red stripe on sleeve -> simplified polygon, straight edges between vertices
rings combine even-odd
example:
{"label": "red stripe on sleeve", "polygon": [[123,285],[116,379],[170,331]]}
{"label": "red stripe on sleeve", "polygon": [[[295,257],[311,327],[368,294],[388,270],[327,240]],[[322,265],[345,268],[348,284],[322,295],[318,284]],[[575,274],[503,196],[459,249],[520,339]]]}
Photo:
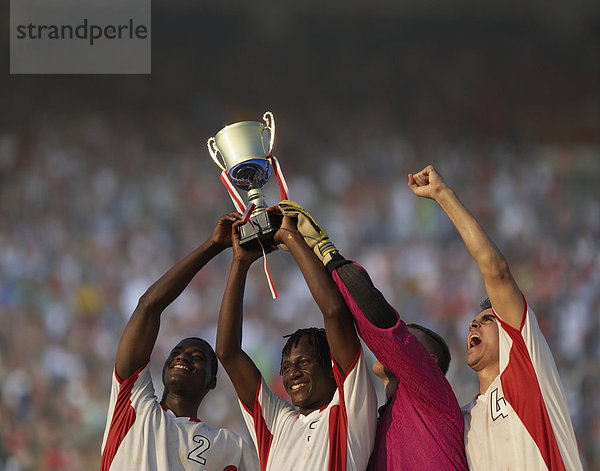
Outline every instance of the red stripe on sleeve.
{"label": "red stripe on sleeve", "polygon": [[341,373],[332,355],[333,371],[337,386],[340,404],[331,407],[329,418],[329,460],[328,471],[346,471],[347,467],[347,430],[348,426],[344,390],[343,388],[345,379],[349,373],[354,369],[358,360],[360,353],[360,349],[359,352],[350,368],[349,368],[345,378]]}
{"label": "red stripe on sleeve", "polygon": [[500,320],[503,328],[509,335],[513,342],[507,366],[501,375],[501,381],[505,399],[509,402],[526,428],[536,444],[548,468],[554,471],[563,471],[565,468],[544,401],[532,361],[520,331],[514,328]]}
{"label": "red stripe on sleeve", "polygon": [[260,468],[261,471],[265,471],[267,466],[269,453],[273,437],[272,433],[270,432],[264,419],[259,401],[259,395],[262,384],[262,378],[260,378],[258,384],[257,392],[256,393],[254,407],[252,413],[254,423],[254,427],[257,439],[257,445],[259,458]]}
{"label": "red stripe on sleeve", "polygon": [[136,416],[135,411],[131,405],[131,392],[140,372],[145,366],[136,371],[131,377],[126,380],[121,382],[115,371],[115,375],[121,384],[117,397],[113,414],[110,425],[106,443],[101,458],[101,471],[108,471],[117,452],[123,440],[135,421]]}
{"label": "red stripe on sleeve", "polygon": [[345,412],[345,408],[336,405],[331,407],[329,418],[329,458],[328,471],[345,471],[347,468],[347,417]]}

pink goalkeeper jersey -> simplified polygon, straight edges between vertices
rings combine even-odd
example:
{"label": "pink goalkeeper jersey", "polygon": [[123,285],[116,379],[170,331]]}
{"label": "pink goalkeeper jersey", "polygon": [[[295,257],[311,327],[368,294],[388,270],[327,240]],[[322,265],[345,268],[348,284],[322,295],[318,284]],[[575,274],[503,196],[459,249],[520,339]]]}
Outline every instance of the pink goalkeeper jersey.
{"label": "pink goalkeeper jersey", "polygon": [[366,468],[373,445],[375,434],[377,398],[361,351],[344,378],[333,360],[334,375],[338,387],[330,403],[321,410],[316,410],[307,415],[302,415],[291,405],[273,393],[266,385],[263,379],[259,382],[257,395],[253,410],[249,410],[239,401],[245,421],[258,451],[261,471],[361,471]]}
{"label": "pink goalkeeper jersey", "polygon": [[333,277],[352,312],[362,339],[380,362],[398,378],[399,384],[377,425],[376,442],[368,469],[373,471],[418,470],[467,470],[463,441],[463,421],[458,403],[451,387],[439,367],[420,343],[408,330],[404,322],[399,319],[393,327],[386,329],[377,328],[367,320],[353,296],[338,274],[334,270]]}
{"label": "pink goalkeeper jersey", "polygon": [[225,429],[210,427],[200,420],[187,417],[176,417],[173,412],[163,407],[155,396],[148,365],[126,379],[121,381],[114,371],[108,418],[102,445],[101,471],[244,471],[258,471],[258,461],[254,447],[232,431]]}
{"label": "pink goalkeeper jersey", "polygon": [[525,304],[521,329],[516,329],[507,324],[495,312],[499,327],[499,348],[500,372],[486,392],[462,408],[465,421],[465,445],[470,468],[474,470],[514,471],[561,470],[574,471],[582,469],[577,446],[561,382],[550,350],[540,330],[535,315]]}

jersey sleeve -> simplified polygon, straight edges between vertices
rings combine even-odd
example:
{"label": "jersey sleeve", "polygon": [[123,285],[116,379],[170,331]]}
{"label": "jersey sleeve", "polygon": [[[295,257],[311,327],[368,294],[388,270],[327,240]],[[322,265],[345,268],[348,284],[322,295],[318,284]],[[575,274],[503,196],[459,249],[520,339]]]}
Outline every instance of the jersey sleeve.
{"label": "jersey sleeve", "polygon": [[274,437],[282,427],[284,421],[296,416],[298,413],[295,408],[275,394],[270,390],[261,376],[258,386],[254,407],[252,411],[247,408],[238,397],[238,400],[246,426],[255,445],[257,450],[260,464],[267,463]]}
{"label": "jersey sleeve", "polygon": [[148,364],[145,365],[124,381],[117,376],[116,370],[113,370],[113,374],[106,427],[102,444],[102,453],[101,470],[108,469],[107,463],[111,463],[123,439],[134,423],[138,411],[145,407],[151,407],[157,403]]}
{"label": "jersey sleeve", "polygon": [[344,378],[332,357],[333,370],[337,385],[337,389],[331,406],[329,429],[330,451],[329,455],[336,463],[330,463],[330,469],[365,469],[374,446],[377,421],[377,396],[371,380],[369,369],[364,358],[362,346],[355,360]]}

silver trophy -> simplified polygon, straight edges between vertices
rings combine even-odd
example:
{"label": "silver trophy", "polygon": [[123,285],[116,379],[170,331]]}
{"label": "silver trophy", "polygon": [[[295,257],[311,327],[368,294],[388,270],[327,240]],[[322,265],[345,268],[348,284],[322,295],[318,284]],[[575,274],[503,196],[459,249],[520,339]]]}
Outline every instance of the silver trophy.
{"label": "silver trophy", "polygon": [[266,205],[262,188],[270,178],[271,172],[271,155],[275,133],[274,117],[270,111],[263,114],[264,122],[246,121],[236,123],[226,126],[207,142],[209,153],[216,164],[223,170],[223,174],[228,181],[224,181],[235,205],[241,213],[243,207],[238,199],[239,195],[228,186],[228,182],[239,190],[247,191],[248,206],[246,210],[251,212],[243,216],[249,216],[249,222],[240,227],[240,244],[245,246],[259,244],[268,245],[272,244],[273,236],[279,226],[280,220],[274,215],[266,211]]}

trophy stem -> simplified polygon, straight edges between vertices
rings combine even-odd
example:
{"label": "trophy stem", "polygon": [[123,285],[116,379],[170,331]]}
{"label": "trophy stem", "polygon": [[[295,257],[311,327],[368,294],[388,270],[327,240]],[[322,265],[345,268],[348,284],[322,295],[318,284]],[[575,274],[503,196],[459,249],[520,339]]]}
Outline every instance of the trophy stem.
{"label": "trophy stem", "polygon": [[240,227],[240,244],[257,246],[262,244],[269,245],[273,243],[273,237],[279,226],[280,222],[272,219],[271,213],[267,212],[263,192],[261,188],[255,188],[248,191],[249,205],[254,204],[255,208],[250,218],[253,224],[245,224]]}
{"label": "trophy stem", "polygon": [[261,188],[256,188],[248,191],[248,199],[250,204],[254,203],[256,207],[255,211],[265,209],[266,205],[263,192]]}

